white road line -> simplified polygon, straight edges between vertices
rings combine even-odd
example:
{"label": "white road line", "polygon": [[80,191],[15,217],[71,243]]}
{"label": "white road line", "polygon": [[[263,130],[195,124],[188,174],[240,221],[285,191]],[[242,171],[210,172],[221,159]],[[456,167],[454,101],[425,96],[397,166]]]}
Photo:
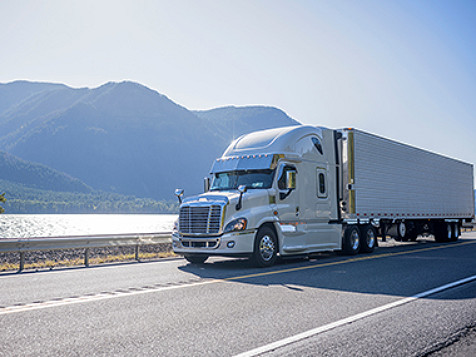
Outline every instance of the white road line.
{"label": "white road line", "polygon": [[234,357],[253,357],[265,353],[270,352],[276,349],[316,335],[344,325],[352,323],[370,316],[414,301],[460,285],[471,282],[476,280],[476,274],[467,278],[456,281],[415,295],[363,312],[316,328],[304,332],[254,349],[237,355]]}
{"label": "white road line", "polygon": [[134,290],[128,291],[99,293],[94,295],[89,295],[63,299],[59,300],[52,300],[43,302],[31,303],[23,305],[0,307],[0,316],[3,315],[47,308],[83,303],[111,299],[121,297],[137,295],[184,288],[209,284],[220,282],[226,282],[222,280],[209,280],[207,281],[197,282],[188,284],[151,288],[140,290]]}

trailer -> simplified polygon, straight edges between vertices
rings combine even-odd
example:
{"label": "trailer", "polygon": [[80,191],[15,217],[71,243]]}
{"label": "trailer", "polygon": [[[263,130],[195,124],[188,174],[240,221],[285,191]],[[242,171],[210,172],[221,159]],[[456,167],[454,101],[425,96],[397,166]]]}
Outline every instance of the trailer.
{"label": "trailer", "polygon": [[473,166],[466,163],[411,146],[354,129],[345,129],[343,133],[342,145],[344,176],[344,202],[349,204],[343,211],[343,217],[347,220],[379,220],[379,225],[382,231],[382,235],[385,240],[387,230],[396,240],[415,240],[417,236],[426,233],[434,235],[437,241],[456,240],[459,236],[462,223],[470,220],[474,215]]}
{"label": "trailer", "polygon": [[214,163],[205,181],[204,194],[183,199],[183,189],[175,190],[180,202],[179,216],[173,230],[173,249],[192,263],[203,263],[210,255],[249,256],[259,266],[271,266],[279,256],[305,255],[323,251],[342,251],[348,254],[371,253],[377,245],[379,236],[383,241],[389,236],[401,241],[414,240],[421,235],[433,235],[438,242],[450,242],[458,240],[463,222],[469,222],[474,218],[473,165],[359,130],[350,128],[336,130],[320,127],[302,125],[259,131],[244,135],[234,141]]}

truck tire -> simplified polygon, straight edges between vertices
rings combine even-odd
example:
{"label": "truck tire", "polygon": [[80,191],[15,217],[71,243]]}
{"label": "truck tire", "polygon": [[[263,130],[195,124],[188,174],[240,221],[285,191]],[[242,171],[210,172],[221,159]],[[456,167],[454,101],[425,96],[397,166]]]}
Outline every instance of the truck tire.
{"label": "truck tire", "polygon": [[344,254],[350,255],[354,255],[358,253],[360,249],[361,243],[361,233],[357,225],[349,225],[346,229],[344,233],[343,240],[343,245],[342,243],[343,248],[342,250]]}
{"label": "truck tire", "polygon": [[451,229],[452,231],[450,241],[455,242],[457,241],[460,235],[460,232],[459,223],[452,223],[451,225]]}
{"label": "truck tire", "polygon": [[407,233],[407,241],[410,241],[415,242],[417,240],[418,236],[418,231],[415,229],[412,230]]}
{"label": "truck tire", "polygon": [[184,254],[184,258],[189,262],[193,264],[196,264],[201,265],[199,264],[204,264],[207,259],[208,259],[208,255],[200,254]]}
{"label": "truck tire", "polygon": [[450,223],[440,222],[435,224],[434,230],[433,234],[434,234],[435,241],[439,243],[449,242],[451,238],[452,234],[452,230],[451,225]]}
{"label": "truck tire", "polygon": [[408,231],[406,223],[402,221],[397,224],[397,240],[400,241],[407,241],[407,237]]}
{"label": "truck tire", "polygon": [[277,258],[278,247],[276,235],[273,229],[269,227],[265,226],[258,230],[257,234],[255,238],[253,255],[251,261],[252,259],[253,264],[259,267],[267,267],[272,266],[275,262]]}
{"label": "truck tire", "polygon": [[360,250],[363,252],[370,253],[375,249],[377,242],[377,234],[376,230],[371,224],[361,227],[361,246]]}

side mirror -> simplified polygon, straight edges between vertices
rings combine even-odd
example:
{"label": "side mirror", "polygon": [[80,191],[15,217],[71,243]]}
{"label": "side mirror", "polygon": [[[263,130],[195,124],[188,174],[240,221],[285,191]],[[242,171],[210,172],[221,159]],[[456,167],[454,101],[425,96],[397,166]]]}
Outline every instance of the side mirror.
{"label": "side mirror", "polygon": [[182,198],[184,194],[184,189],[176,189],[175,191],[175,195],[176,195],[178,199],[180,204],[182,203]]}
{"label": "side mirror", "polygon": [[[297,183],[296,185],[297,171],[296,169],[287,169],[285,172],[285,176],[283,181],[284,181],[282,186],[284,186],[287,191],[288,192],[280,192],[279,194],[280,200],[283,200],[289,196],[294,189],[296,189]],[[281,187],[280,189],[282,190],[285,188]]]}
{"label": "side mirror", "polygon": [[286,188],[290,190],[295,189],[296,187],[296,176],[297,174],[296,170],[288,170],[286,173]]}
{"label": "side mirror", "polygon": [[236,205],[236,209],[237,211],[241,209],[242,207],[242,199],[243,195],[247,190],[247,186],[245,185],[241,185],[237,187],[240,194],[239,200],[237,204]]}
{"label": "side mirror", "polygon": [[205,193],[210,191],[210,179],[209,177],[205,177],[204,180],[204,191]]}

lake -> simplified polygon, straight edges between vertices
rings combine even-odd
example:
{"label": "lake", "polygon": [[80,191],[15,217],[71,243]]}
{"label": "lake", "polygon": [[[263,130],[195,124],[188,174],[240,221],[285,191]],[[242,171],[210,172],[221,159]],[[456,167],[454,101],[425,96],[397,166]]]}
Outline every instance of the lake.
{"label": "lake", "polygon": [[105,234],[148,233],[167,232],[171,232],[173,227],[174,222],[178,216],[173,214],[2,214],[0,217],[0,239],[5,238],[23,238],[42,237]]}

